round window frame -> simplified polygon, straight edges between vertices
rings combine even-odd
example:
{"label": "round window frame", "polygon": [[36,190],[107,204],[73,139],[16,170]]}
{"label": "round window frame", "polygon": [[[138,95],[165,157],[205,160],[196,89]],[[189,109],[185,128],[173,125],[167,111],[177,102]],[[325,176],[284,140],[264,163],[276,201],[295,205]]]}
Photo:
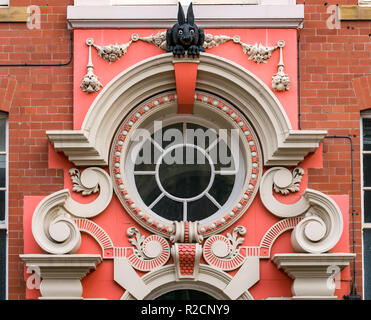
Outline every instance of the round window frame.
{"label": "round window frame", "polygon": [[[126,160],[129,155],[134,129],[149,127],[148,124],[154,121],[162,121],[165,128],[171,118],[168,113],[176,115],[177,105],[177,97],[175,92],[167,92],[153,97],[140,104],[131,111],[116,131],[111,148],[109,163],[110,174],[113,181],[114,190],[121,203],[131,217],[143,227],[152,232],[169,238],[174,231],[173,222],[165,221],[158,214],[153,214],[144,208],[138,205],[138,196],[126,178]],[[239,129],[240,151],[242,143],[245,165],[245,181],[235,201],[223,212],[218,213],[218,216],[213,215],[199,222],[198,231],[204,238],[221,232],[237,221],[247,210],[257,194],[260,179],[262,175],[262,165],[263,161],[261,148],[256,134],[251,125],[241,113],[231,104],[216,96],[202,91],[197,91],[195,95],[194,111],[197,111],[198,120],[213,119],[218,123],[229,124],[227,129]],[[183,117],[196,117],[192,115],[181,115]],[[224,128],[219,126],[216,128]]]}
{"label": "round window frame", "polygon": [[[236,178],[232,191],[228,199],[218,210],[218,211],[207,217],[199,221],[202,224],[213,220],[220,215],[220,211],[231,205],[233,201],[232,197],[237,198],[239,197],[240,190],[243,189],[244,183],[243,179],[246,172],[243,156],[240,151],[239,163],[240,170],[235,174]],[[211,122],[205,119],[201,119],[193,115],[176,114],[164,118],[163,127],[181,122],[186,123],[190,123],[199,125],[217,130],[217,126]],[[140,202],[141,208],[146,207],[145,211],[155,217],[160,221],[164,223],[170,224],[173,222],[163,217],[151,210],[142,200],[135,184],[135,175],[125,175],[129,184],[137,197],[137,202]],[[126,174],[134,171],[134,162],[126,160],[124,170]],[[182,199],[190,202],[199,199],[204,194],[201,194],[189,199]],[[131,154],[134,147],[135,147],[133,142],[129,149],[128,154]],[[180,202],[176,197],[170,194],[168,197],[173,200]],[[151,134],[153,134],[153,128],[148,128]],[[178,146],[178,144],[170,147],[171,148]],[[169,193],[166,191],[159,189],[165,193]],[[209,184],[207,190],[212,186]],[[215,174],[213,178],[215,178]]]}

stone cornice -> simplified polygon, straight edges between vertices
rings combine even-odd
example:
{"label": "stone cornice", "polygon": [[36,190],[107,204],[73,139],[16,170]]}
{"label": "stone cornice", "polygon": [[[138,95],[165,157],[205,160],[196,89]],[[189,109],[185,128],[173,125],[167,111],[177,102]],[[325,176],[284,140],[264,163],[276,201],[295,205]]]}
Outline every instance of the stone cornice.
{"label": "stone cornice", "polygon": [[[206,5],[198,6],[196,5],[194,9],[198,26],[204,28],[300,28],[304,17],[304,5]],[[67,20],[70,28],[88,29],[99,28],[167,28],[176,22],[176,18],[177,6],[172,5],[152,6],[68,6],[67,11]]]}

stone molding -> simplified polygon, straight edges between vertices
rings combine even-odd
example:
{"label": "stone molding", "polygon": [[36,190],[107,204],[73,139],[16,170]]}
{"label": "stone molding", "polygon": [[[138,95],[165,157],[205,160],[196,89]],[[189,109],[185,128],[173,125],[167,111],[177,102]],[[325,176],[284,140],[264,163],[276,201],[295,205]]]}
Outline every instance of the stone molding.
{"label": "stone molding", "polygon": [[292,291],[293,297],[287,299],[298,300],[334,300],[338,298],[334,294],[336,286],[335,281],[335,276],[343,269],[349,265],[351,261],[355,258],[355,254],[347,253],[330,253],[328,254],[277,254],[273,256],[272,260],[276,265],[278,269],[282,269],[289,277],[293,279]]}
{"label": "stone molding", "polygon": [[102,259],[100,255],[78,254],[59,255],[39,254],[24,254],[19,256],[26,264],[29,269],[34,271],[42,279],[40,286],[41,297],[38,299],[49,300],[78,300],[82,299],[82,293],[83,289],[80,281],[91,271],[96,269],[97,265],[101,263]]}
{"label": "stone molding", "polygon": [[113,192],[112,182],[109,176],[103,169],[93,167],[85,169],[81,176],[81,181],[82,185],[89,188],[93,188],[99,186],[100,192],[98,197],[93,202],[86,204],[79,203],[72,199],[69,190],[65,189],[54,193],[43,199],[36,208],[32,218],[32,232],[35,239],[39,246],[48,253],[57,254],[74,253],[79,249],[81,242],[81,237],[80,232],[73,218],[91,218],[96,216],[105,210],[111,200]]}
{"label": "stone molding", "polygon": [[[195,5],[194,10],[198,26],[204,28],[300,28],[304,18],[304,5],[294,5],[290,4],[280,5],[267,4],[265,5]],[[67,19],[69,28],[88,29],[119,28],[167,28],[176,23],[177,9],[177,5],[120,6],[100,5],[102,6],[80,5],[80,6],[67,6]]]}
{"label": "stone molding", "polygon": [[[147,294],[143,298],[149,300],[154,299],[170,291],[184,289],[184,288],[196,290],[204,292],[212,296],[217,299],[225,300],[232,299],[225,290],[233,279],[229,274],[214,267],[202,264],[200,264],[198,272],[197,280],[184,278],[180,279],[176,279],[176,269],[175,265],[171,264],[148,273],[141,278],[145,285]],[[241,300],[254,300],[248,290],[247,285],[236,299]],[[128,289],[121,298],[121,300],[133,300],[137,298]]]}
{"label": "stone molding", "polygon": [[[203,52],[200,56],[200,63],[198,67],[198,76],[197,89],[211,92],[230,101],[235,106],[240,109],[246,118],[255,125],[256,132],[260,139],[263,151],[265,165],[296,165],[303,160],[308,153],[316,150],[327,131],[293,130],[284,109],[269,87],[247,70],[229,60]],[[75,165],[107,165],[110,146],[105,141],[111,141],[116,130],[109,130],[105,128],[117,128],[124,117],[141,101],[164,91],[173,89],[175,81],[174,77],[173,54],[167,53],[147,59],[125,70],[106,85],[94,101],[87,114],[80,130],[74,131],[47,131],[47,135],[57,151],[63,151]]]}
{"label": "stone molding", "polygon": [[298,217],[303,218],[293,229],[291,240],[295,252],[320,253],[327,252],[333,248],[339,240],[343,231],[343,219],[342,214],[336,203],[329,197],[321,192],[310,189],[306,189],[301,197],[296,203],[287,205],[279,202],[273,195],[273,189],[274,185],[278,185],[283,188],[291,186],[295,177],[288,169],[280,167],[275,167],[266,171],[262,178],[260,186],[260,197],[263,204],[270,213],[280,218],[293,218]]}

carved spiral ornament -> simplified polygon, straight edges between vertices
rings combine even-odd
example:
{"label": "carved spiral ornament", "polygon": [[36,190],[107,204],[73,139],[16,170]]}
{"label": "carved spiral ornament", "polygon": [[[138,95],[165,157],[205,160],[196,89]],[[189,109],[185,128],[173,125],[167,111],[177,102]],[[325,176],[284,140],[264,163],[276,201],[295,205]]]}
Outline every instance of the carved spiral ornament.
{"label": "carved spiral ornament", "polygon": [[70,172],[74,186],[74,191],[87,195],[100,190],[100,194],[95,200],[90,203],[86,204],[79,203],[72,199],[69,190],[65,189],[54,193],[43,199],[35,210],[32,220],[32,232],[36,241],[43,250],[49,253],[56,254],[61,254],[74,253],[79,249],[81,242],[81,235],[79,229],[73,218],[90,218],[96,216],[105,210],[111,200],[113,191],[112,187],[112,183],[107,173],[102,168],[93,167],[85,169],[81,176],[77,169],[71,169]]}
{"label": "carved spiral ornament", "polygon": [[237,238],[237,234],[245,235],[246,230],[243,226],[239,226],[234,229],[232,235],[227,233],[227,237],[220,235],[215,235],[207,239],[204,245],[203,252],[203,256],[207,263],[220,269],[226,271],[234,270],[241,266],[244,262],[246,258],[240,253],[240,249],[236,247],[244,241],[244,238]]}
{"label": "carved spiral ornament", "polygon": [[151,235],[146,238],[140,234],[139,229],[132,227],[127,230],[127,235],[134,238],[128,240],[135,248],[133,254],[130,256],[128,258],[132,266],[136,269],[142,271],[150,271],[154,269],[158,268],[164,265],[168,260],[170,256],[170,247],[167,241],[163,237],[156,235]]}
{"label": "carved spiral ornament", "polygon": [[292,244],[296,252],[321,253],[327,252],[333,248],[336,245],[340,238],[343,230],[343,220],[341,212],[334,201],[320,192],[308,189],[305,191],[305,197],[310,202],[311,206],[310,210],[304,215],[304,219],[294,228],[291,238]]}
{"label": "carved spiral ornament", "polygon": [[336,203],[328,196],[318,191],[307,189],[296,203],[292,204],[281,204],[273,195],[273,189],[277,192],[284,194],[299,191],[299,185],[303,171],[297,168],[291,173],[288,169],[280,167],[270,168],[264,175],[260,187],[260,197],[266,209],[276,216],[282,218],[289,218],[300,217],[303,219],[295,226],[291,236],[291,242],[296,252],[319,253],[327,252],[333,248],[340,239],[343,229],[343,219],[342,214]]}
{"label": "carved spiral ornament", "polygon": [[62,190],[47,197],[41,202],[35,211],[32,221],[32,229],[35,240],[44,251],[54,254],[58,254],[73,253],[77,251],[81,243],[81,237],[80,232],[69,214],[63,209],[63,205],[68,197],[70,196],[68,190]]}

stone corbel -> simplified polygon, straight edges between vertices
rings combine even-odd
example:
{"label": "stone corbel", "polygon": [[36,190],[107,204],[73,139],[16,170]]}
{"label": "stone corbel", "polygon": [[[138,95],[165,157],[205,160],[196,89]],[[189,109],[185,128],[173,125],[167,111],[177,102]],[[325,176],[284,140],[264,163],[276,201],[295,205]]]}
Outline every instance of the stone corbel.
{"label": "stone corbel", "polygon": [[81,280],[91,271],[96,269],[97,265],[101,263],[102,259],[100,255],[73,254],[69,255],[28,254],[20,255],[20,257],[26,264],[29,269],[35,271],[36,275],[42,279],[40,286],[41,297],[38,299],[49,300],[78,300],[83,299],[82,294],[83,290]]}
{"label": "stone corbel", "polygon": [[273,195],[273,190],[290,190],[295,193],[299,189],[293,186],[298,183],[297,170],[292,174],[288,169],[280,167],[275,167],[268,170],[262,178],[260,186],[260,197],[265,207],[274,215],[280,218],[290,218],[299,217],[303,218],[294,228],[291,238],[292,245],[296,252],[317,253],[322,253],[327,252],[333,248],[340,239],[343,229],[343,219],[342,214],[336,203],[328,196],[318,191],[307,189],[296,203],[287,205],[279,202]]}
{"label": "stone corbel", "polygon": [[334,295],[337,284],[340,285],[340,271],[349,265],[350,262],[355,258],[355,254],[345,253],[332,253],[328,254],[277,254],[273,256],[272,260],[276,265],[278,269],[282,269],[289,277],[293,279],[292,290],[293,296],[285,299],[300,300],[334,300],[338,298]]}
{"label": "stone corbel", "polygon": [[[36,241],[43,250],[49,253],[58,254],[74,253],[80,248],[81,238],[80,232],[74,221],[74,218],[92,218],[104,211],[110,202],[112,197],[113,189],[111,180],[107,173],[101,168],[92,167],[87,169],[79,176],[72,181],[88,193],[93,191],[99,188],[100,192],[99,196],[92,202],[88,204],[81,204],[72,199],[69,190],[65,189],[54,193],[43,199],[36,208],[32,218],[32,232]],[[76,175],[76,170],[71,172]]]}

